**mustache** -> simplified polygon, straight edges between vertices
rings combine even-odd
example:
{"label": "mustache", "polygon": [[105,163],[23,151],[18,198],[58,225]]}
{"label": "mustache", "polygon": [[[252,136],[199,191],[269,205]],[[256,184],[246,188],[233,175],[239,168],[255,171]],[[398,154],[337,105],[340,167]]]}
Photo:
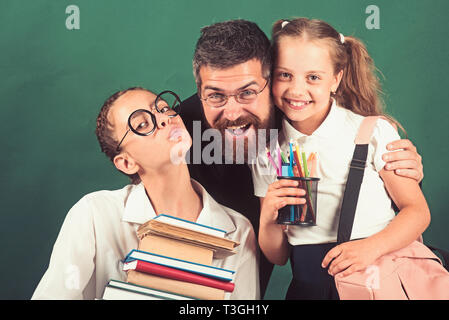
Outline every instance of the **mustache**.
{"label": "mustache", "polygon": [[262,125],[262,121],[256,116],[252,114],[248,114],[238,118],[235,120],[229,120],[224,117],[220,117],[214,124],[214,127],[219,130],[222,131],[226,130],[229,127],[247,125],[253,125],[256,129],[261,127]]}

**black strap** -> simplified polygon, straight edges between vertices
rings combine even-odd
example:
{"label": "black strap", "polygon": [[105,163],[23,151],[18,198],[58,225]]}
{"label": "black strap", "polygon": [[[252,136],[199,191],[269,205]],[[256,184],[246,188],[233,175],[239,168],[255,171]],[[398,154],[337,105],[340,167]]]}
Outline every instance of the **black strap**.
{"label": "black strap", "polygon": [[[362,183],[368,150],[368,144],[357,144],[355,148],[346,185],[340,214],[337,238],[337,243],[342,243],[350,240],[360,189]],[[442,249],[427,245],[431,250],[440,255],[443,261],[443,265],[449,272],[449,252]]]}
{"label": "black strap", "polygon": [[350,240],[357,204],[364,173],[368,151],[368,144],[357,144],[355,148],[346,185],[340,214],[337,238],[337,243],[342,243]]}

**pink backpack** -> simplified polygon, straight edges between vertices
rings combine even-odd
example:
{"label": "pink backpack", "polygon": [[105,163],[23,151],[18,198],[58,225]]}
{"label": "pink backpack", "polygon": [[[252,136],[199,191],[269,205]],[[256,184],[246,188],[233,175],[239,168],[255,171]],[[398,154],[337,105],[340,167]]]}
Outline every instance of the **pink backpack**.
{"label": "pink backpack", "polygon": [[[402,300],[406,299],[417,300],[440,299],[449,299],[449,273],[443,266],[440,259],[427,247],[423,244],[422,238],[401,249],[381,257],[363,271],[356,272],[348,276],[336,275],[335,280],[340,299],[345,300]],[[337,242],[340,243],[349,241],[350,237],[359,193],[365,166],[371,134],[378,117],[366,117],[361,124],[358,135],[355,141],[356,145],[345,191],[340,217]]]}

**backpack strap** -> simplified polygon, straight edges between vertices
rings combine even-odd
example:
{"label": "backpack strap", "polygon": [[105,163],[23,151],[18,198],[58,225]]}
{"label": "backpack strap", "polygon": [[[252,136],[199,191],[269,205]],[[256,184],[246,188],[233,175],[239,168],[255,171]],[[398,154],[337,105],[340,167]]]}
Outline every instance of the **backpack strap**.
{"label": "backpack strap", "polygon": [[377,120],[381,117],[379,116],[369,116],[364,118],[359,128],[359,129],[358,133],[355,139],[355,144],[369,144],[371,139],[373,129],[376,124]]}
{"label": "backpack strap", "polygon": [[[341,207],[337,239],[338,244],[349,241],[351,236],[354,218],[359,194],[365,168],[369,144],[374,127],[379,116],[372,116],[364,118],[359,128],[358,134],[355,140],[356,144],[352,160],[350,165],[350,169],[343,198],[343,202]],[[438,254],[443,261],[443,265],[449,272],[449,251],[427,245],[429,249]],[[424,242],[421,235],[418,239],[419,242]]]}
{"label": "backpack strap", "polygon": [[337,238],[337,243],[342,243],[350,240],[360,189],[363,180],[364,170],[365,170],[369,144],[374,127],[379,116],[368,116],[370,117],[365,117],[360,126],[355,141],[356,146],[354,151],[352,160],[343,198],[342,207],[341,206]]}

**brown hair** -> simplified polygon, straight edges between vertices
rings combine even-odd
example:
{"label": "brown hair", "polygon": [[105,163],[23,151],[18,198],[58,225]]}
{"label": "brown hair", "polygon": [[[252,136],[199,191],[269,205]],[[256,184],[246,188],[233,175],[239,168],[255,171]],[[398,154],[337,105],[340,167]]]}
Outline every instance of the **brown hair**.
{"label": "brown hair", "polygon": [[262,73],[264,78],[268,80],[270,76],[271,68],[270,42],[268,38],[256,23],[240,19],[221,22],[201,28],[201,35],[196,44],[193,60],[193,71],[197,86],[199,91],[201,84],[201,79],[199,73],[202,66],[207,66],[218,69],[226,69],[248,61],[254,59],[260,60],[262,67]]}
{"label": "brown hair", "polygon": [[[108,119],[109,110],[113,104],[119,97],[128,92],[134,90],[143,90],[147,91],[146,89],[139,87],[134,87],[124,90],[116,92],[107,99],[104,103],[97,117],[96,126],[95,132],[100,145],[101,151],[105,153],[108,158],[113,162],[115,156],[119,154],[120,152],[116,150],[117,146],[119,142],[113,137],[113,132],[114,128]],[[140,183],[141,179],[137,173],[135,174],[129,175],[118,170],[127,176],[131,179],[131,183],[136,184]]]}
{"label": "brown hair", "polygon": [[278,47],[280,38],[285,36],[298,37],[313,41],[318,40],[322,40],[327,42],[330,49],[329,53],[334,64],[334,72],[335,74],[343,70],[343,75],[339,87],[333,96],[338,104],[343,107],[363,116],[385,116],[393,125],[398,126],[405,132],[402,126],[394,119],[390,116],[384,113],[383,109],[382,92],[379,80],[376,73],[378,71],[365,46],[362,41],[352,36],[344,36],[344,42],[342,42],[340,35],[332,26],[322,20],[303,18],[297,18],[292,20],[279,20],[273,25],[272,32],[272,49],[273,59],[277,58]]}

